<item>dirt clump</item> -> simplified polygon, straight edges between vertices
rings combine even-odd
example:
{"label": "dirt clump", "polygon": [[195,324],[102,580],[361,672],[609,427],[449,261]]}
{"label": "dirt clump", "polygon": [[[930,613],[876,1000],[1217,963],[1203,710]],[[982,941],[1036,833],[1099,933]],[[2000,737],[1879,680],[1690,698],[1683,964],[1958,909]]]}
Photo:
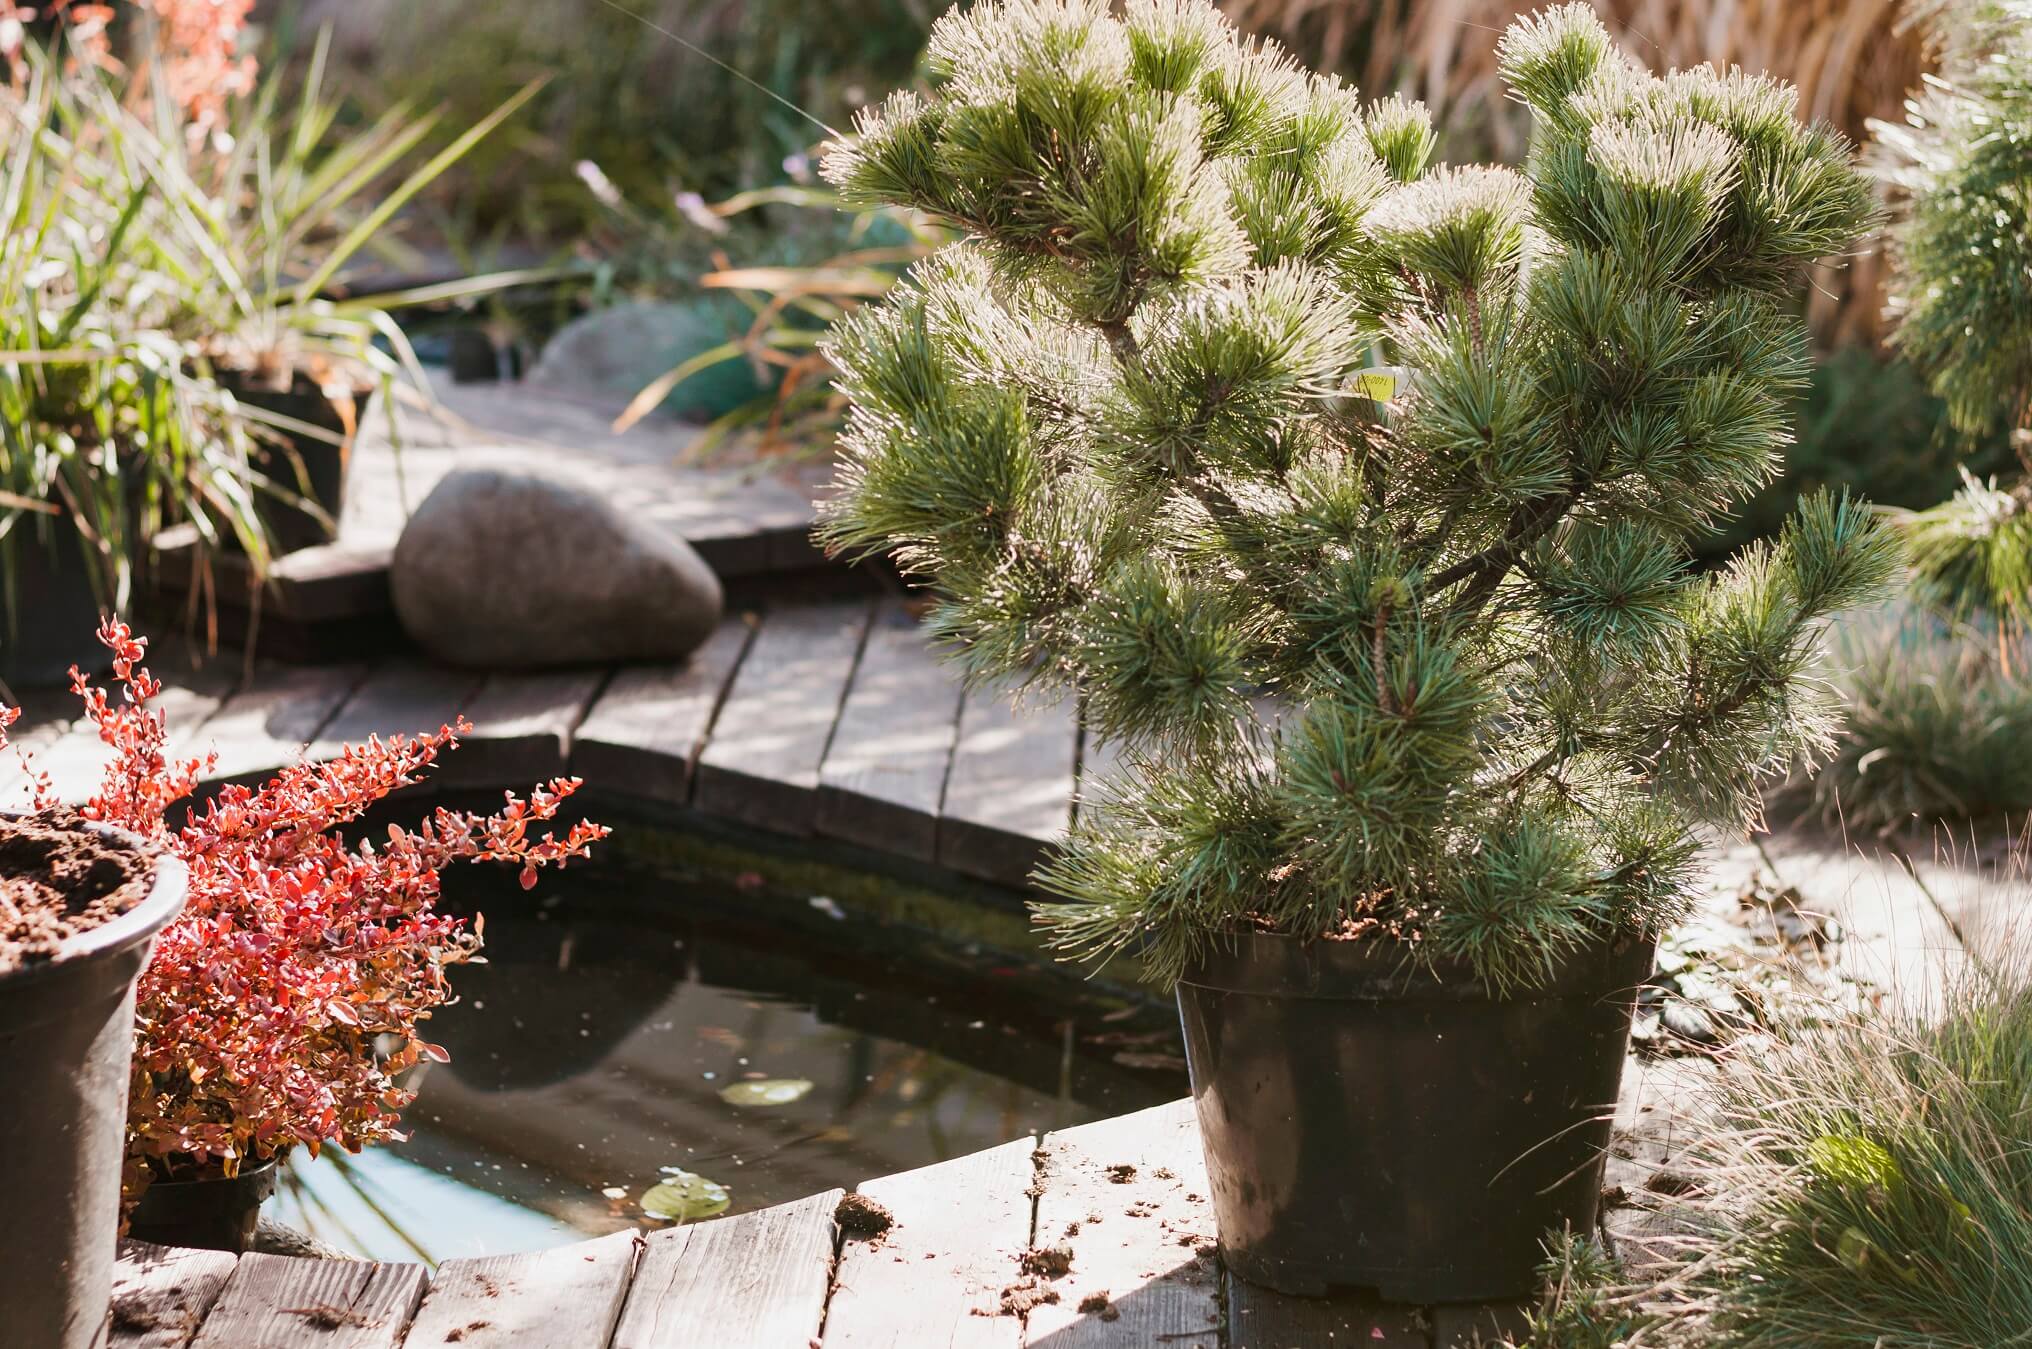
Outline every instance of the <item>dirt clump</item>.
{"label": "dirt clump", "polygon": [[1027,1276],[1008,1285],[1001,1290],[998,1313],[978,1312],[983,1315],[1023,1316],[1037,1306],[1058,1303],[1061,1295],[1057,1289],[1033,1276]]}
{"label": "dirt clump", "polygon": [[1084,1296],[1078,1305],[1079,1312],[1096,1315],[1103,1321],[1111,1322],[1119,1319],[1121,1314],[1106,1291],[1098,1291]]}
{"label": "dirt clump", "polygon": [[880,1203],[860,1193],[848,1193],[843,1196],[836,1207],[834,1217],[841,1229],[851,1235],[866,1238],[880,1238],[897,1225],[893,1213]]}
{"label": "dirt clump", "polygon": [[1069,1272],[1073,1264],[1073,1249],[1068,1245],[1062,1244],[1048,1247],[1034,1247],[1024,1252],[1020,1259],[1020,1267],[1027,1274],[1038,1275],[1050,1278],[1060,1277]]}
{"label": "dirt clump", "polygon": [[1125,1163],[1110,1165],[1107,1169],[1107,1174],[1110,1181],[1117,1184],[1126,1184],[1134,1180],[1137,1174],[1137,1169],[1134,1165]]}
{"label": "dirt clump", "polygon": [[66,940],[110,922],[145,899],[151,883],[152,857],[86,830],[82,817],[71,811],[47,811],[19,818],[0,818],[0,974],[53,958]]}

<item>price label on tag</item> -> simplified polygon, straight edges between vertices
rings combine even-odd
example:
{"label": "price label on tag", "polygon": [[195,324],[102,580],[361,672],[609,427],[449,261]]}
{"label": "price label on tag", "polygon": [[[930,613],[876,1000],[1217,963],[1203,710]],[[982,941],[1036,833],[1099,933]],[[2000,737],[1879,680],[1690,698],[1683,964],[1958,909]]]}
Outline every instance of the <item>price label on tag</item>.
{"label": "price label on tag", "polygon": [[1379,366],[1365,369],[1356,373],[1350,379],[1346,390],[1350,395],[1378,402],[1390,402],[1409,386],[1410,371],[1402,367]]}

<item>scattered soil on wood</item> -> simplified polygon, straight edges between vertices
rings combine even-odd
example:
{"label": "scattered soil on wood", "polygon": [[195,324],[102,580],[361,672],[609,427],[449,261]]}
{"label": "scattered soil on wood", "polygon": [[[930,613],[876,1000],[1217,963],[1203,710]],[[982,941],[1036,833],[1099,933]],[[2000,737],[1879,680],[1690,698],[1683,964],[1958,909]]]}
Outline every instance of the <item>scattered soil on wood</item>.
{"label": "scattered soil on wood", "polygon": [[462,1327],[458,1327],[447,1333],[446,1342],[461,1342],[470,1334],[489,1327],[492,1323],[485,1320],[476,1320]]}
{"label": "scattered soil on wood", "polygon": [[1073,1250],[1068,1244],[1048,1247],[1034,1247],[1024,1252],[1019,1261],[1020,1267],[1026,1274],[1038,1275],[1050,1278],[1060,1277],[1072,1270]]}
{"label": "scattered soil on wood", "polygon": [[894,1215],[884,1205],[862,1194],[849,1192],[843,1196],[836,1207],[835,1220],[842,1230],[850,1235],[871,1239],[881,1238],[897,1224]]}
{"label": "scattered soil on wood", "polygon": [[179,1300],[173,1307],[154,1307],[144,1294],[128,1294],[115,1297],[111,1305],[111,1318],[114,1328],[142,1335],[159,1330],[187,1333],[196,1330],[198,1318],[188,1306]]}
{"label": "scattered soil on wood", "polygon": [[977,1315],[1024,1316],[1036,1306],[1059,1303],[1061,1295],[1057,1289],[1033,1276],[1026,1276],[1001,1289],[998,1312],[976,1311]]}
{"label": "scattered soil on wood", "polygon": [[380,1324],[352,1308],[326,1303],[316,1303],[308,1306],[282,1309],[285,1313],[302,1317],[311,1324],[323,1330],[334,1330],[347,1327],[356,1328],[369,1328]]}
{"label": "scattered soil on wood", "polygon": [[1088,1314],[1097,1314],[1102,1321],[1112,1322],[1119,1319],[1121,1314],[1106,1291],[1087,1294],[1078,1305],[1078,1311]]}
{"label": "scattered soil on wood", "polygon": [[144,900],[150,887],[152,860],[147,854],[120,846],[83,829],[83,819],[72,811],[49,811],[17,819],[0,818],[0,974],[54,957],[66,940],[109,922]]}
{"label": "scattered soil on wood", "polygon": [[1108,1178],[1112,1183],[1125,1184],[1134,1180],[1137,1174],[1137,1168],[1130,1164],[1122,1163],[1110,1165],[1107,1169]]}

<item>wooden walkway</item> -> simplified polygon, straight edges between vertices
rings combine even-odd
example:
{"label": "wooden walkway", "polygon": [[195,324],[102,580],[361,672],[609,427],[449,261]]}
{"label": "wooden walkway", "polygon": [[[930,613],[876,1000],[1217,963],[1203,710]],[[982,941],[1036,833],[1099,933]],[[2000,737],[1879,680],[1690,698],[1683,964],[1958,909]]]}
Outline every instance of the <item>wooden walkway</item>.
{"label": "wooden walkway", "polygon": [[[1466,1349],[1510,1317],[1490,1307],[1392,1308],[1359,1299],[1316,1301],[1282,1297],[1226,1276],[1218,1260],[1199,1141],[1188,1101],[1034,1138],[856,1187],[893,1213],[897,1225],[878,1238],[842,1231],[835,1219],[840,1189],[776,1208],[638,1235],[629,1232],[531,1254],[449,1261],[438,1267],[125,1246],[117,1272],[111,1345],[123,1349],[506,1349],[923,1349],[942,1345],[981,1349],[1319,1349],[1340,1344],[1378,1349]],[[1070,1251],[1070,1271],[1053,1279],[1025,1275],[1021,1256],[1035,1245]]]}
{"label": "wooden walkway", "polygon": [[[686,539],[722,579],[732,585],[827,566],[811,537],[814,503],[832,474],[829,459],[752,460],[727,452],[702,465],[684,461],[699,428],[652,418],[617,436],[608,427],[618,408],[564,391],[509,383],[458,386],[445,381],[433,389],[435,409],[398,401],[392,415],[400,446],[389,437],[390,411],[377,401],[365,411],[347,475],[347,490],[335,541],[276,558],[264,598],[262,623],[302,627],[394,621],[387,574],[396,542],[411,512],[447,474],[459,467],[529,468],[585,475],[635,518]],[[222,604],[244,604],[244,562],[222,555],[217,593]],[[173,591],[180,588],[173,565],[164,579]]]}
{"label": "wooden walkway", "polygon": [[[1071,704],[1017,711],[994,692],[963,697],[955,672],[938,660],[900,599],[874,597],[789,604],[731,615],[689,662],[612,669],[484,676],[396,657],[373,663],[262,667],[251,684],[235,689],[229,672],[155,665],[179,753],[217,752],[214,780],[254,781],[305,754],[320,759],[370,735],[428,730],[463,714],[476,726],[474,734],[442,762],[432,781],[445,789],[522,786],[570,771],[600,791],[781,835],[829,839],[995,884],[1021,887],[1045,846],[1068,822],[1081,769],[1081,733]],[[109,754],[90,726],[61,719],[77,707],[67,694],[37,699],[15,734],[64,799],[80,799],[95,786]],[[12,754],[0,759],[0,809],[25,805],[30,784]]]}

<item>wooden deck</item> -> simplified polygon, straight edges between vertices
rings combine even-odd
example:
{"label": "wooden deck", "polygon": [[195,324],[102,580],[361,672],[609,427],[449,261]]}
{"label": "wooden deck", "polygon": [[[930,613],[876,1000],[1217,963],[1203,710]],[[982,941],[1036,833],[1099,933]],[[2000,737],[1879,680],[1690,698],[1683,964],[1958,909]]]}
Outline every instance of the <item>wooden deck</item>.
{"label": "wooden deck", "polygon": [[[733,585],[825,566],[811,536],[815,500],[832,474],[829,461],[743,458],[728,452],[703,465],[685,459],[698,428],[653,418],[617,436],[608,428],[617,408],[564,391],[515,384],[455,385],[445,381],[433,389],[436,408],[398,399],[392,414],[378,402],[366,410],[348,468],[345,500],[335,541],[276,559],[263,602],[263,623],[303,629],[350,623],[357,632],[393,617],[387,575],[395,544],[411,512],[448,473],[461,466],[525,467],[587,475],[632,516],[685,538],[725,582]],[[218,598],[228,606],[244,604],[243,563],[219,556]],[[165,577],[172,591],[180,588],[174,564]]]}
{"label": "wooden deck", "polygon": [[[367,735],[425,731],[464,713],[476,731],[433,777],[444,788],[523,786],[570,771],[604,792],[785,836],[829,839],[1002,886],[1024,886],[1030,868],[1069,818],[1080,770],[1081,735],[1070,704],[1018,712],[990,693],[963,698],[956,675],[932,653],[899,600],[888,597],[791,603],[732,615],[687,663],[488,677],[397,656],[372,663],[261,667],[252,683],[238,688],[219,664],[196,672],[157,662],[178,753],[217,753],[213,781],[255,780],[304,754],[320,759]],[[80,799],[96,785],[108,754],[90,726],[62,720],[75,699],[39,697],[14,737],[35,754],[61,798]],[[0,760],[0,808],[24,805],[30,786],[14,756]]]}
{"label": "wooden deck", "polygon": [[[1363,1300],[1313,1301],[1287,1298],[1231,1279],[1219,1264],[1197,1129],[1186,1101],[1031,1139],[856,1187],[892,1212],[897,1225],[877,1239],[842,1232],[834,1220],[842,1190],[757,1212],[638,1235],[625,1233],[531,1254],[448,1261],[439,1267],[178,1250],[128,1244],[117,1269],[111,1345],[129,1349],[378,1349],[549,1347],[565,1349],[925,1349],[928,1345],[989,1349],[1313,1349],[1340,1344],[1395,1349],[1470,1346],[1511,1314],[1492,1308],[1388,1308]],[[1071,1270],[1057,1279],[1027,1279],[1019,1260],[1033,1245],[1069,1248]],[[1020,1313],[1010,1306],[1027,1283],[1048,1297]]]}

